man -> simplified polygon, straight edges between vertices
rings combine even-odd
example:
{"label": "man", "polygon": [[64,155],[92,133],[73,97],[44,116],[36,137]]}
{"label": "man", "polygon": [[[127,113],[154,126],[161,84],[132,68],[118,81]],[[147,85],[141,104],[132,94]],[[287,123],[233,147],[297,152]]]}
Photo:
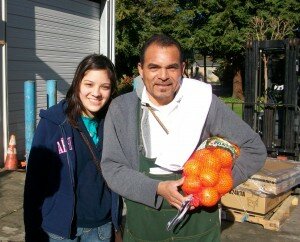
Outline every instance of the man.
{"label": "man", "polygon": [[164,35],[154,35],[145,44],[142,50],[138,67],[142,82],[137,80],[137,85],[133,92],[120,96],[113,101],[106,116],[104,136],[104,146],[101,167],[105,178],[110,188],[124,197],[127,206],[126,225],[124,233],[124,241],[211,241],[215,242],[220,240],[220,224],[217,206],[209,209],[202,207],[189,211],[184,220],[172,231],[166,231],[167,222],[176,215],[178,209],[187,198],[179,191],[184,180],[181,173],[183,165],[201,142],[211,136],[220,136],[233,143],[237,144],[241,149],[240,157],[236,160],[233,170],[234,182],[235,186],[243,182],[263,166],[266,156],[266,150],[259,136],[212,93],[210,85],[192,79],[182,78],[185,66],[180,45],[176,40]]}

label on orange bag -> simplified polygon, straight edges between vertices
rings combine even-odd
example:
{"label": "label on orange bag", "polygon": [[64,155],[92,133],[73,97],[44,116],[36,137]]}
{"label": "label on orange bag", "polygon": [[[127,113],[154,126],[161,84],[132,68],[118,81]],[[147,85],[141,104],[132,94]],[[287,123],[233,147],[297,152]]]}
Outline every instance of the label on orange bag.
{"label": "label on orange bag", "polygon": [[199,147],[198,150],[210,147],[213,148],[222,148],[228,150],[232,155],[234,160],[235,159],[239,156],[239,147],[229,142],[222,138],[215,136],[205,140]]}

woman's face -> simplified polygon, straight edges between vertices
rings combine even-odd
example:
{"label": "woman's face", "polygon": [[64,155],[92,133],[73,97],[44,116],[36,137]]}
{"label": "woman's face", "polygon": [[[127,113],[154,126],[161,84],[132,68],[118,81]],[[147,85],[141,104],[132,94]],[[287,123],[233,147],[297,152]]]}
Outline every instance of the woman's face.
{"label": "woman's face", "polygon": [[97,112],[109,101],[111,94],[111,82],[109,78],[107,70],[88,70],[85,74],[80,84],[79,97],[82,103],[86,110],[84,114],[90,117],[94,117]]}

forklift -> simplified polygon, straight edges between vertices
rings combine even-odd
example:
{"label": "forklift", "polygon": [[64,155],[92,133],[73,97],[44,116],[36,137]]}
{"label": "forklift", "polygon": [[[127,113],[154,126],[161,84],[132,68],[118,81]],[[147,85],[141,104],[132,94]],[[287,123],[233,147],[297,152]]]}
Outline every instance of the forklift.
{"label": "forklift", "polygon": [[300,119],[300,101],[299,97],[300,91],[299,51],[300,41],[299,37],[294,39],[255,41],[248,41],[246,46],[245,69],[245,100],[243,114],[243,118],[261,137],[267,149],[269,156],[274,157],[281,155],[288,157],[288,159],[299,161],[300,135],[300,129],[299,125]]}

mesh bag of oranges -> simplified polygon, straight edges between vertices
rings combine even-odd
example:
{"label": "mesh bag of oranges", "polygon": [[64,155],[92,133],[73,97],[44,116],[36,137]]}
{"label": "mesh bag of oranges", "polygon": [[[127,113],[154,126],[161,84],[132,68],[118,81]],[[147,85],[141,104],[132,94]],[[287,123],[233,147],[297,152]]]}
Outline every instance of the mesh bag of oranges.
{"label": "mesh bag of oranges", "polygon": [[191,205],[195,207],[201,206],[210,207],[215,205],[223,195],[230,191],[233,187],[232,168],[234,161],[239,155],[239,147],[219,137],[211,137],[206,140],[200,145],[199,149],[194,152],[185,164],[183,168],[183,176],[185,177],[182,189],[185,195],[193,195]]}

